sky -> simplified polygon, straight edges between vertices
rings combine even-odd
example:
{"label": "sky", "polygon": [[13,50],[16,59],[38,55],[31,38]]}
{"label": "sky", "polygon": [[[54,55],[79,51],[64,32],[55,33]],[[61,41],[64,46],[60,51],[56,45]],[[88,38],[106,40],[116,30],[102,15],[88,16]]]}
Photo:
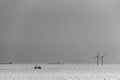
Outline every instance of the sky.
{"label": "sky", "polygon": [[8,62],[10,61],[14,63],[52,63],[56,62],[67,63],[91,64],[96,64],[96,60],[92,57],[96,56],[97,50],[101,55],[106,54],[104,58],[104,63],[109,64],[119,64],[120,62],[120,7],[120,1],[118,0],[0,0],[0,62]]}

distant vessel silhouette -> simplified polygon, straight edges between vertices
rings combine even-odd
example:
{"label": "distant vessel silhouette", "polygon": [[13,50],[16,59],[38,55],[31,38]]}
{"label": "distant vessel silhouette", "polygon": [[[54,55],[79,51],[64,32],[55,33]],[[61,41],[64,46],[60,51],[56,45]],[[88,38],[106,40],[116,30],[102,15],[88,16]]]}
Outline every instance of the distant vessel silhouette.
{"label": "distant vessel silhouette", "polygon": [[9,63],[0,63],[1,64],[14,64],[11,62],[7,62]]}
{"label": "distant vessel silhouette", "polygon": [[43,67],[36,65],[35,64],[34,69],[41,69]]}
{"label": "distant vessel silhouette", "polygon": [[55,63],[47,63],[50,64],[62,64],[59,62]]}

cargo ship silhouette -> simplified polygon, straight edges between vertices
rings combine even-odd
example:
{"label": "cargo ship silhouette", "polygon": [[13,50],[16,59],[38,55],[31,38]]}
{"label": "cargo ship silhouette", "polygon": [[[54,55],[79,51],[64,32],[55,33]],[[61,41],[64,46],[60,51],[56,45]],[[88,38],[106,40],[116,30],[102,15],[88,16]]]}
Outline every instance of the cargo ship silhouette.
{"label": "cargo ship silhouette", "polygon": [[55,63],[47,63],[50,64],[62,64],[59,62]]}
{"label": "cargo ship silhouette", "polygon": [[11,62],[7,62],[9,63],[0,63],[1,64],[14,64]]}

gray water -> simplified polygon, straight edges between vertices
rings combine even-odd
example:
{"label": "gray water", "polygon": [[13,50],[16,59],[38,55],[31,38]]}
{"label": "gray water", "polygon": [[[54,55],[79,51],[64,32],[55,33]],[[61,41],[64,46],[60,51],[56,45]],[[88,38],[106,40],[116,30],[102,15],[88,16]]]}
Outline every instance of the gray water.
{"label": "gray water", "polygon": [[34,69],[34,67],[36,64],[3,64],[3,66],[1,63],[0,68],[0,79],[5,80],[9,80],[7,79],[14,80],[12,79],[21,80],[71,80],[69,79],[76,80],[80,80],[80,79],[84,80],[88,79],[86,80],[104,80],[102,79],[116,80],[120,79],[120,65],[102,65],[96,66],[98,65],[94,65],[88,64],[90,65],[85,64],[87,65],[73,64],[37,64],[38,65],[42,67],[42,69]]}

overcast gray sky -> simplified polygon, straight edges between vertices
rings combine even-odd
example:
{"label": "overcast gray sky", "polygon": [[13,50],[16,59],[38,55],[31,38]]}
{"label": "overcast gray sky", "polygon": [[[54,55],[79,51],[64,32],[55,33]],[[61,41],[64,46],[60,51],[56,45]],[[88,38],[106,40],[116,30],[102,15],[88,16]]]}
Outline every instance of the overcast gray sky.
{"label": "overcast gray sky", "polygon": [[48,63],[52,62],[71,63],[78,63],[85,64],[96,63],[96,60],[92,58],[95,56],[97,51],[99,51],[101,55],[102,54],[106,54],[107,56],[105,58],[105,63],[120,63],[120,1],[118,0],[0,0],[0,62],[3,62],[12,61],[15,63]]}

